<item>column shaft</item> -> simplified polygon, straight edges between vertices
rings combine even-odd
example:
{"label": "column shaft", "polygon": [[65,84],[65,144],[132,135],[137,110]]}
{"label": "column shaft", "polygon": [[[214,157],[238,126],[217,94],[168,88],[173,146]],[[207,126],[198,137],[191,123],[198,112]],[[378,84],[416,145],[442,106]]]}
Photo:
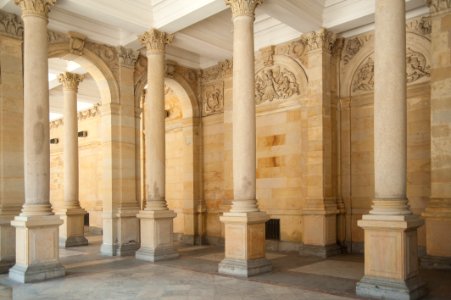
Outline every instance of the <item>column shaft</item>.
{"label": "column shaft", "polygon": [[254,47],[253,24],[254,20],[253,16],[245,15],[241,15],[233,18],[234,28],[234,37],[233,56],[234,60],[233,73],[233,175],[234,201],[231,211],[235,212],[258,211],[256,200],[256,133],[255,102],[254,98],[255,92]]}
{"label": "column shaft", "polygon": [[146,157],[145,165],[146,171],[147,203],[146,210],[162,210],[167,209],[165,198],[165,116],[166,114],[164,104],[164,84],[165,64],[163,51],[149,51],[148,56],[148,89],[146,94],[145,109],[145,119],[146,137],[145,141]]}

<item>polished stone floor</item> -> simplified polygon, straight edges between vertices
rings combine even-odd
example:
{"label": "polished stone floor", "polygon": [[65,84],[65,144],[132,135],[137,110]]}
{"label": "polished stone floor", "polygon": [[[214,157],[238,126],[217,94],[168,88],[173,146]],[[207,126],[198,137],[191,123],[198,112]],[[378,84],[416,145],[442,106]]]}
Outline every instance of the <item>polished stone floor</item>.
{"label": "polished stone floor", "polygon": [[[204,246],[180,246],[179,251],[181,255],[179,259],[152,264],[129,257],[106,257],[98,254],[101,241],[99,236],[89,236],[90,246],[60,249],[60,256],[68,275],[63,278],[32,284],[20,284],[10,281],[6,274],[0,275],[0,284],[13,286],[13,300],[89,299],[101,300],[106,299],[235,299],[350,299],[355,298],[355,284],[363,276],[363,257],[355,255],[344,255],[325,260],[315,257],[302,257],[295,253],[268,252],[267,257],[273,264],[274,272],[245,279],[239,279],[217,274],[217,264],[223,257],[222,247]],[[422,276],[431,291],[426,299],[451,299],[451,271],[422,270]]]}

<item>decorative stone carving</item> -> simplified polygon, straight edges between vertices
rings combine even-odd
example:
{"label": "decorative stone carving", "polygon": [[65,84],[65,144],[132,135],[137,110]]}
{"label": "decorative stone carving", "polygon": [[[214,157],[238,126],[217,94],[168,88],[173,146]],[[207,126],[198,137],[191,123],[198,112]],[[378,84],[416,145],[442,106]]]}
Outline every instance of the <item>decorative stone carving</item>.
{"label": "decorative stone carving", "polygon": [[329,31],[323,28],[318,31],[314,32],[311,32],[304,35],[301,37],[304,39],[305,43],[310,51],[320,49],[329,53],[331,53],[336,37],[336,34]]}
{"label": "decorative stone carving", "polygon": [[306,44],[305,40],[301,38],[301,39],[296,40],[291,42],[276,46],[274,52],[275,55],[282,55],[289,56],[293,58],[302,62],[302,64],[307,65]]}
{"label": "decorative stone carving", "polygon": [[429,6],[432,13],[436,13],[444,11],[451,9],[451,0],[427,0],[427,5]]}
{"label": "decorative stone carving", "polygon": [[15,0],[15,3],[21,7],[22,12],[22,16],[31,15],[47,18],[51,7],[56,3],[56,0]]}
{"label": "decorative stone carving", "polygon": [[[430,77],[430,72],[431,68],[427,61],[425,55],[408,47],[406,54],[406,79],[408,84],[412,83],[424,77]],[[374,89],[374,61],[372,57],[368,57],[364,62],[357,70],[354,76],[352,86],[352,92],[363,92],[370,91]]]}
{"label": "decorative stone carving", "polygon": [[[91,108],[77,113],[77,119],[79,120],[83,120],[96,117],[100,115],[100,111],[101,103],[97,103],[92,107]],[[50,129],[54,129],[64,124],[63,120],[62,118],[49,122]]]}
{"label": "decorative stone carving", "polygon": [[17,15],[0,11],[0,32],[7,33],[5,34],[9,35],[22,38],[24,29],[22,19],[18,16]]}
{"label": "decorative stone carving", "polygon": [[409,20],[406,25],[406,30],[409,31],[420,34],[421,35],[430,35],[432,30],[432,25],[430,16],[422,16],[422,17]]}
{"label": "decorative stone carving", "polygon": [[99,44],[88,41],[86,41],[85,44],[85,48],[89,50],[94,53],[103,60],[112,71],[114,74],[115,78],[118,78],[118,74],[119,60],[118,54],[116,48],[103,44]]}
{"label": "decorative stone carving", "polygon": [[239,16],[249,16],[254,18],[255,10],[256,7],[264,1],[262,0],[225,0],[226,5],[230,6],[231,10],[232,10],[232,14],[234,17]]}
{"label": "decorative stone carving", "polygon": [[136,61],[138,57],[138,52],[132,49],[127,48],[120,46],[117,49],[119,60],[120,65],[131,67],[134,67]]}
{"label": "decorative stone carving", "polygon": [[345,42],[345,39],[343,38],[337,38],[335,41],[331,51],[332,56],[336,57],[337,58],[341,58]]}
{"label": "decorative stone carving", "polygon": [[74,32],[69,32],[70,41],[69,42],[70,52],[77,55],[83,55],[83,51],[85,44],[86,36],[80,33]]}
{"label": "decorative stone carving", "polygon": [[168,44],[172,43],[174,36],[173,34],[168,34],[155,29],[151,29],[140,36],[139,35],[139,40],[147,49],[147,51],[154,52],[161,52],[165,50],[165,46]]}
{"label": "decorative stone carving", "polygon": [[173,78],[176,72],[177,63],[173,61],[166,61],[165,70],[165,75],[170,78]]}
{"label": "decorative stone carving", "polygon": [[363,47],[364,43],[359,37],[353,37],[355,38],[347,39],[345,45],[344,50],[344,54],[343,58],[344,64],[346,64],[357,54],[359,50]]}
{"label": "decorative stone carving", "polygon": [[84,79],[84,75],[76,74],[77,73],[64,72],[64,73],[58,75],[59,82],[62,83],[64,89],[67,90],[77,91],[78,89],[79,83]]}
{"label": "decorative stone carving", "polygon": [[222,79],[227,76],[231,76],[233,72],[233,62],[230,60],[226,60],[222,62],[220,62],[216,65],[208,68],[201,71],[200,77],[204,82],[208,82]]}
{"label": "decorative stone carving", "polygon": [[202,94],[203,112],[203,116],[206,116],[218,113],[222,113],[224,109],[224,89],[223,82],[214,84],[206,85],[203,90]]}
{"label": "decorative stone carving", "polygon": [[48,33],[48,42],[50,43],[67,42],[69,39],[67,35],[63,33],[49,30]]}
{"label": "decorative stone carving", "polygon": [[268,46],[268,47],[262,48],[260,51],[260,56],[263,62],[263,65],[267,67],[273,66],[274,63],[273,58],[275,46]]}
{"label": "decorative stone carving", "polygon": [[370,91],[374,89],[374,61],[372,57],[368,57],[355,73],[352,85],[352,92],[361,91]]}
{"label": "decorative stone carving", "polygon": [[407,48],[406,58],[407,74],[407,83],[411,83],[423,77],[430,77],[431,73],[430,74],[431,67],[427,63],[426,57],[422,53],[415,51],[410,48]]}
{"label": "decorative stone carving", "polygon": [[255,87],[255,98],[256,104],[260,104],[266,102],[270,102],[276,99],[287,99],[294,95],[299,94],[299,86],[296,79],[295,75],[291,72],[286,69],[281,70],[279,66],[271,68],[265,68],[261,70],[256,74]]}

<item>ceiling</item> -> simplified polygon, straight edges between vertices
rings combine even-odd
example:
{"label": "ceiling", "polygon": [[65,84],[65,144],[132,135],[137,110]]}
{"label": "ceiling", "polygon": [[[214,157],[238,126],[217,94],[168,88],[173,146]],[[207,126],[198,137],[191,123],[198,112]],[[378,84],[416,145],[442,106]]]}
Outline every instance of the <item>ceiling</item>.
{"label": "ceiling", "polygon": [[[230,10],[225,4],[223,0],[58,0],[49,15],[49,26],[51,30],[62,32],[75,31],[85,34],[90,40],[115,46],[122,46],[135,49],[144,48],[137,40],[137,36],[152,28],[175,34],[174,42],[167,48],[167,58],[187,67],[198,68],[206,68],[220,61],[232,58],[233,36]],[[368,31],[373,29],[375,0],[264,0],[262,5],[257,7],[254,30],[255,42],[255,50],[273,44],[277,44],[297,38],[303,33],[317,30],[323,27],[345,37]],[[88,91],[89,85],[93,90],[96,83],[88,76],[80,85],[80,101],[93,103],[98,97],[98,91]],[[406,0],[406,8],[407,18],[427,13],[428,9],[425,4],[426,0]],[[49,81],[51,92],[51,102],[60,102],[62,96],[60,83]],[[0,0],[0,9],[20,15],[20,8],[14,4],[14,0]],[[67,68],[65,61],[50,61],[49,66],[50,71],[60,72]],[[51,104],[51,109],[55,112],[61,111],[61,107]],[[77,71],[83,74],[83,69]]]}

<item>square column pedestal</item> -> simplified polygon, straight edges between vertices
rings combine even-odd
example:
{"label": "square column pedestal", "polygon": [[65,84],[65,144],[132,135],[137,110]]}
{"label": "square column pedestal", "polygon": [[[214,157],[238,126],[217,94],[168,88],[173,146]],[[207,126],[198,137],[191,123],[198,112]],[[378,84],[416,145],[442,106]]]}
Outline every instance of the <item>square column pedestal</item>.
{"label": "square column pedestal", "polygon": [[160,210],[150,211],[143,210],[136,216],[140,219],[141,229],[141,247],[136,253],[136,258],[139,259],[153,262],[163,260],[177,258],[179,255],[174,248],[173,241],[173,220],[176,216],[176,213],[170,210]]}
{"label": "square column pedestal", "polygon": [[364,229],[364,234],[365,276],[357,283],[356,292],[358,296],[381,299],[418,299],[426,294],[426,289],[424,284],[419,277],[418,267],[417,240],[417,228],[423,224],[423,220],[419,216],[411,215],[402,216],[372,215],[364,215],[362,220],[358,221],[358,225]]}
{"label": "square column pedestal", "polygon": [[224,274],[243,277],[247,277],[271,271],[273,266],[270,261],[265,258],[265,223],[269,218],[267,214],[263,212],[258,212],[236,213],[229,212],[224,214],[220,219],[225,225],[225,259],[219,263],[218,272]]}
{"label": "square column pedestal", "polygon": [[70,247],[87,245],[88,241],[84,235],[84,216],[87,212],[83,209],[79,208],[66,208],[58,210],[54,213],[60,217],[63,223],[60,227],[59,232],[59,246],[63,248]]}
{"label": "square column pedestal", "polygon": [[58,216],[52,215],[46,215],[42,216],[16,216],[11,223],[16,229],[16,264],[9,270],[9,277],[14,280],[25,283],[40,281],[65,276],[65,270],[59,260],[59,249],[58,245],[59,235],[59,227],[63,222]]}

